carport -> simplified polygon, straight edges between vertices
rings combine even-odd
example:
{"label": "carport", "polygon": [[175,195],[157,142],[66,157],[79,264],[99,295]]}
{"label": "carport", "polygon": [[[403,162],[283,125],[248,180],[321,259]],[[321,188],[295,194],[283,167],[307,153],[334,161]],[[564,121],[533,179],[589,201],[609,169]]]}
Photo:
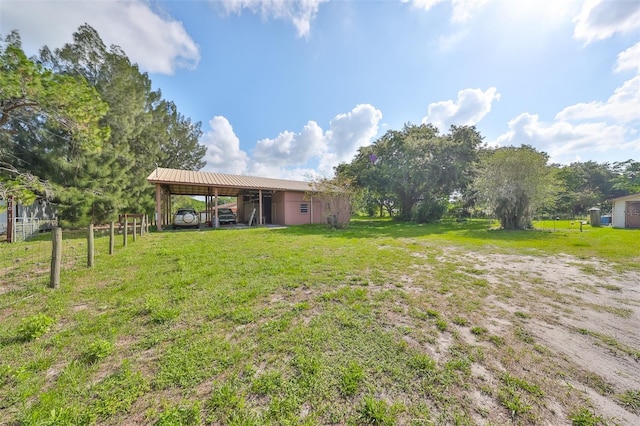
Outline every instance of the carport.
{"label": "carport", "polygon": [[254,223],[259,225],[270,224],[286,225],[312,223],[320,223],[322,216],[322,202],[306,195],[312,190],[312,184],[308,182],[216,173],[163,168],[157,168],[146,179],[156,187],[156,224],[159,231],[172,222],[171,195],[203,196],[205,199],[207,220],[216,221],[219,196],[237,197],[237,214],[239,222]]}

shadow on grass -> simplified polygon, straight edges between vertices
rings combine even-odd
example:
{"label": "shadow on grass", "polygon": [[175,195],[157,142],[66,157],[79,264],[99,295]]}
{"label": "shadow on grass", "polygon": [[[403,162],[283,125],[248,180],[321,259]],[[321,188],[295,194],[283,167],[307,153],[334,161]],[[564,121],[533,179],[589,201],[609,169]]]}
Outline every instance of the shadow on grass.
{"label": "shadow on grass", "polygon": [[364,219],[358,218],[353,220],[347,229],[331,229],[324,225],[306,225],[290,227],[271,231],[287,235],[318,235],[333,238],[406,238],[424,237],[431,235],[450,235],[454,238],[458,237],[484,240],[509,241],[542,240],[552,239],[567,235],[560,232],[554,233],[544,230],[511,231],[491,229],[491,222],[487,220],[471,220],[460,222],[453,220],[442,220],[436,223],[426,224],[419,224],[408,222],[401,222],[388,219]]}

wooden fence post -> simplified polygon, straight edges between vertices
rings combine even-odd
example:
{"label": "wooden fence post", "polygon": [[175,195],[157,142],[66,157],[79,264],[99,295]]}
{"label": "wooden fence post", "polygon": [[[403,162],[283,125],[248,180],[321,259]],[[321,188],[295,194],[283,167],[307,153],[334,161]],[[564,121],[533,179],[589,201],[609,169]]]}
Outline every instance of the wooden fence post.
{"label": "wooden fence post", "polygon": [[114,242],[115,228],[114,221],[110,221],[109,238],[109,253],[111,256],[114,252]]}
{"label": "wooden fence post", "polygon": [[135,242],[137,238],[137,218],[133,218],[133,233],[132,231],[133,237],[133,241]]}
{"label": "wooden fence post", "polygon": [[126,215],[124,219],[123,234],[123,246],[126,247],[127,245],[127,240],[128,234],[127,236],[128,230],[128,221],[126,217]]}
{"label": "wooden fence post", "polygon": [[49,287],[54,288],[58,288],[60,284],[60,274],[62,254],[62,229],[57,226],[53,228],[52,239],[52,246],[51,269]]}
{"label": "wooden fence post", "polygon": [[87,243],[87,267],[94,267],[94,256],[95,252],[94,239],[94,227],[93,223],[90,223],[88,228]]}

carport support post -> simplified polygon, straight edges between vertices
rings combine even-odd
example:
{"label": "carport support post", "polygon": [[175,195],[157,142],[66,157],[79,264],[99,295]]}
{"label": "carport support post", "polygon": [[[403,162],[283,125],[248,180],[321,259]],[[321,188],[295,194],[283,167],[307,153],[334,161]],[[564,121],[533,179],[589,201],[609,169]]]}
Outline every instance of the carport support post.
{"label": "carport support post", "polygon": [[162,222],[161,209],[162,199],[161,192],[161,188],[159,184],[156,184],[156,223],[157,229],[158,231],[162,231],[162,227],[161,220]]}
{"label": "carport support post", "polygon": [[218,195],[219,193],[218,188],[215,188],[214,193],[214,200],[215,208],[214,206],[215,216],[215,228],[218,228],[219,226],[218,206]]}
{"label": "carport support post", "polygon": [[259,191],[259,210],[258,221],[260,225],[263,225],[263,196],[261,188]]}

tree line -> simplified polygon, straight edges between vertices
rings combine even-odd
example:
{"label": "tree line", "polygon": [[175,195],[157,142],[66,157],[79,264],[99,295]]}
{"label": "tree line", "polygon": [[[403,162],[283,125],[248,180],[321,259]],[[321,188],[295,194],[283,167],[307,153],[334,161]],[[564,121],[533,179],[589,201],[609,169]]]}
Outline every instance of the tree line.
{"label": "tree line", "polygon": [[82,25],[73,36],[73,42],[54,50],[44,46],[37,56],[28,58],[22,49],[19,33],[15,31],[6,36],[0,44],[0,200],[12,196],[27,204],[40,197],[49,199],[57,205],[60,218],[71,223],[105,222],[116,217],[118,213],[151,213],[154,208],[154,194],[146,179],[156,166],[194,170],[202,168],[206,147],[200,144],[201,124],[183,116],[174,103],[163,98],[160,90],[153,90],[149,76],[132,63],[118,46],[106,46],[96,31],[88,25]]}
{"label": "tree line", "polygon": [[360,148],[352,162],[340,164],[335,170],[335,182],[350,191],[353,195],[355,209],[370,215],[389,215],[401,220],[420,222],[433,222],[450,213],[460,217],[496,215],[504,229],[525,229],[531,227],[534,215],[542,213],[575,217],[585,215],[590,207],[606,204],[607,199],[640,192],[640,162],[632,160],[612,163],[576,162],[567,165],[549,164],[549,155],[530,146],[492,148],[483,143],[483,138],[474,126],[452,126],[447,134],[440,134],[437,128],[429,124],[416,125],[406,124],[402,130],[390,130],[370,145]]}

